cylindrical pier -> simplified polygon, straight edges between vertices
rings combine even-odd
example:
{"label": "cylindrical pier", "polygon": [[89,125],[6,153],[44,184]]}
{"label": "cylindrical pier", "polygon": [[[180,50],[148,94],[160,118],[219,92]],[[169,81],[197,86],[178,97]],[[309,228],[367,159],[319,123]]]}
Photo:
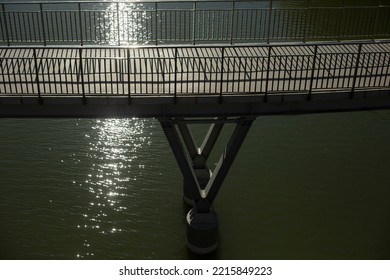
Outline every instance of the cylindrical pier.
{"label": "cylindrical pier", "polygon": [[211,209],[206,213],[199,213],[197,207],[193,207],[188,213],[186,218],[187,222],[187,226],[186,241],[188,249],[192,252],[198,254],[207,254],[213,252],[217,248],[218,242],[218,229],[219,225],[218,218],[217,214]]}

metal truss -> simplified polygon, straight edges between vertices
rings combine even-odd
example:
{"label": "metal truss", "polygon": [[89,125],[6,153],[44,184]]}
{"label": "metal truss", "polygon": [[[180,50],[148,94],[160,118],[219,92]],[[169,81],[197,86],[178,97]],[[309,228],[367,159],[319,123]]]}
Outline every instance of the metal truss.
{"label": "metal truss", "polygon": [[[160,119],[161,125],[176,159],[184,179],[185,190],[190,195],[193,200],[198,213],[208,213],[237,154],[254,120],[254,117],[242,117],[231,119],[224,117],[210,120],[200,119],[190,119],[178,118]],[[236,126],[226,146],[213,173],[207,166],[207,161],[224,125],[231,122],[235,122]],[[197,147],[193,136],[189,127],[189,123],[211,123],[211,124],[201,146]],[[208,177],[202,176],[200,170],[206,170],[210,175]]]}

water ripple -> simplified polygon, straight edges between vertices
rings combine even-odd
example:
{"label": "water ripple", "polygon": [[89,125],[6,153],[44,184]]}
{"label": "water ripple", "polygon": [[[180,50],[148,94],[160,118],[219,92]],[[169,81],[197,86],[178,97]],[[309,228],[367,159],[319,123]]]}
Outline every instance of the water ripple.
{"label": "water ripple", "polygon": [[[128,210],[128,207],[137,207],[137,195],[131,191],[134,186],[133,181],[136,181],[139,170],[143,168],[137,162],[140,150],[151,144],[150,136],[151,132],[145,132],[145,121],[133,118],[134,119],[115,119],[95,120],[89,134],[84,134],[89,141],[89,148],[85,156],[91,161],[91,165],[83,186],[87,188],[90,195],[88,205],[82,214],[84,224],[77,225],[78,230],[93,231],[98,234],[109,235],[120,233],[124,230],[120,222],[121,218],[126,220],[127,213],[122,214],[125,217],[118,217],[120,213]],[[78,259],[94,255],[90,242],[86,239],[83,245],[83,250],[77,254]],[[129,200],[133,201],[130,205],[125,202]]]}

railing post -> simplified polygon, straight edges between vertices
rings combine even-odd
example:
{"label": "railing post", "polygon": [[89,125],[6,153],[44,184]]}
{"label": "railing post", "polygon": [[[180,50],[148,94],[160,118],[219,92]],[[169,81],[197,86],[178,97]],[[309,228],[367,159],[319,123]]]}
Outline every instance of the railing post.
{"label": "railing post", "polygon": [[340,15],[338,21],[338,30],[337,35],[338,41],[340,41],[341,35],[341,28],[342,24],[341,23],[344,15],[344,11],[346,2],[346,0],[343,0],[343,3],[341,9]]}
{"label": "railing post", "polygon": [[270,41],[271,25],[272,14],[273,4],[273,0],[269,0],[269,6],[270,4],[269,10],[268,23],[268,27],[267,42],[268,44]]}
{"label": "railing post", "polygon": [[120,23],[119,8],[119,2],[116,3],[117,19],[117,26],[118,46],[122,45],[121,44],[120,37]]}
{"label": "railing post", "polygon": [[45,47],[47,43],[46,40],[46,30],[44,20],[43,11],[43,7],[42,3],[39,4],[40,10],[41,19],[42,25],[42,33],[43,43]]}
{"label": "railing post", "polygon": [[360,43],[358,48],[358,52],[356,62],[354,75],[353,80],[352,86],[350,94],[350,95],[351,100],[354,96],[355,89],[356,85],[357,76],[359,65],[361,55],[362,47],[362,43]]}
{"label": "railing post", "polygon": [[78,8],[79,22],[80,38],[80,45],[83,46],[83,32],[82,23],[81,8],[81,4],[82,3],[78,2]]}
{"label": "railing post", "polygon": [[176,105],[177,99],[177,74],[178,70],[177,68],[178,52],[178,47],[175,47],[175,56],[174,67],[175,71],[174,86],[174,102]]}
{"label": "railing post", "polygon": [[195,33],[196,23],[197,7],[197,3],[195,0],[193,3],[193,18],[192,27],[193,45],[197,44],[196,43],[196,31]]}
{"label": "railing post", "polygon": [[157,23],[158,17],[157,18],[158,13],[158,2],[155,2],[155,43],[157,47],[158,43],[158,21]]}
{"label": "railing post", "polygon": [[317,57],[318,45],[315,45],[314,54],[313,60],[312,71],[310,82],[308,98],[309,102],[311,99],[312,92],[313,86],[314,74],[315,70],[315,66]]}
{"label": "railing post", "polygon": [[221,67],[220,84],[220,92],[219,103],[222,103],[223,89],[223,82],[224,68],[225,52],[225,47],[222,47],[221,62]]}
{"label": "railing post", "polygon": [[267,67],[266,78],[265,93],[264,102],[267,102],[268,94],[269,77],[270,67],[271,54],[272,50],[272,46],[270,44],[268,47],[268,56]]}
{"label": "railing post", "polygon": [[3,37],[7,43],[7,46],[10,46],[10,42],[8,28],[7,19],[6,21],[5,5],[3,2],[1,5],[2,20],[3,32]]}
{"label": "railing post", "polygon": [[377,1],[377,6],[375,18],[371,33],[372,33],[371,39],[374,40],[375,30],[376,32],[378,22],[379,12],[380,4],[380,0]]}
{"label": "railing post", "polygon": [[38,100],[40,105],[43,104],[43,99],[42,101],[40,85],[39,75],[38,70],[39,72],[37,56],[36,52],[36,48],[33,48],[33,55],[35,67],[36,77],[37,88],[38,94]]}
{"label": "railing post", "polygon": [[83,49],[81,48],[79,48],[79,69],[81,85],[83,101],[83,104],[86,105],[85,87],[84,82],[84,75],[83,68],[82,57],[82,53]]}
{"label": "railing post", "polygon": [[305,12],[305,18],[303,32],[303,42],[307,41],[306,40],[307,25],[308,25],[307,21],[308,15],[308,11],[310,7],[310,0],[307,0]]}
{"label": "railing post", "polygon": [[237,2],[233,1],[232,4],[232,8],[231,12],[232,10],[230,29],[230,44],[233,45],[233,39],[234,23],[235,7],[235,3]]}
{"label": "railing post", "polygon": [[128,83],[127,81],[128,87],[128,104],[130,105],[132,101],[131,100],[131,96],[130,79],[130,69],[131,71],[130,62],[130,52],[129,48],[126,49],[127,53],[127,73],[128,71],[127,75]]}

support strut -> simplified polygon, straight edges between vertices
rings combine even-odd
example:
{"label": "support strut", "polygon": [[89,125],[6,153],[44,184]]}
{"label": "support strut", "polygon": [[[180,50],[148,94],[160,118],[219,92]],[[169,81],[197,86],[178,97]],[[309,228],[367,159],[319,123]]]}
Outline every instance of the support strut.
{"label": "support strut", "polygon": [[[207,161],[218,138],[226,121],[226,117],[217,118],[217,122],[211,124],[201,146],[202,147],[197,147],[193,136],[189,127],[188,122],[182,119],[179,121],[177,123],[179,129],[184,143],[187,149],[190,159],[193,170],[198,181],[199,187],[203,190],[205,190],[210,179],[212,174],[211,170],[207,166]],[[186,181],[184,179],[183,198],[186,204],[190,206],[195,206],[195,202],[188,189],[186,185]]]}
{"label": "support strut", "polygon": [[[254,120],[254,117],[243,117],[231,119],[223,117],[214,120],[174,118],[164,119],[160,119],[160,123],[169,143],[184,178],[184,200],[194,207],[187,213],[187,246],[192,252],[200,254],[210,253],[216,249],[218,240],[218,217],[211,205],[215,199],[242,144]],[[226,146],[213,173],[207,166],[207,161],[224,125],[224,124],[233,122],[236,124],[235,128]],[[206,123],[211,124],[201,146],[197,147],[196,143],[189,127],[189,123]]]}

